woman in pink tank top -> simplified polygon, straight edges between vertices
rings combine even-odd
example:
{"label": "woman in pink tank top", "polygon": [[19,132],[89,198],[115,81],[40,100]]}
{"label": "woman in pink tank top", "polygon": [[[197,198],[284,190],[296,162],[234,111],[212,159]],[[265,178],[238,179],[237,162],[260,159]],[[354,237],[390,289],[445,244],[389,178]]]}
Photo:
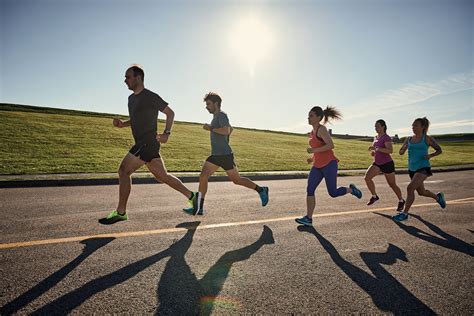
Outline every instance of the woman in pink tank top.
{"label": "woman in pink tank top", "polygon": [[372,205],[379,200],[374,183],[372,179],[381,173],[383,173],[388,184],[394,192],[398,199],[397,211],[403,210],[405,205],[405,201],[402,196],[401,190],[396,183],[395,170],[395,166],[390,154],[393,152],[393,149],[391,137],[386,134],[387,126],[384,120],[381,119],[376,121],[375,126],[375,130],[377,134],[374,138],[373,144],[368,148],[374,158],[374,163],[367,169],[365,176],[365,181],[370,192],[371,192],[372,196],[366,205]]}
{"label": "woman in pink tank top", "polygon": [[[297,223],[307,226],[312,226],[312,217],[315,206],[315,190],[324,178],[329,195],[334,198],[350,193],[360,199],[362,197],[362,193],[356,186],[352,184],[348,187],[337,187],[337,179],[338,161],[333,152],[334,145],[331,137],[327,129],[324,125],[331,119],[341,119],[341,114],[334,107],[327,107],[324,111],[321,107],[317,106],[312,108],[308,115],[308,123],[313,126],[310,136],[309,145],[307,152],[313,154],[307,161],[313,165],[308,177],[307,194],[307,215],[301,218],[296,219]],[[319,123],[324,119],[323,124]]]}

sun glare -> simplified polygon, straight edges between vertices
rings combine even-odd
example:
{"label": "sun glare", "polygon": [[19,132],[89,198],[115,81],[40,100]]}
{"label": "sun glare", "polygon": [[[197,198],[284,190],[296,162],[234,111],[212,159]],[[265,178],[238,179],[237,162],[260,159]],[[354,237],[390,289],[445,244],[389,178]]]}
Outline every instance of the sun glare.
{"label": "sun glare", "polygon": [[232,29],[229,36],[230,44],[230,49],[237,59],[247,67],[250,75],[254,75],[256,65],[269,56],[271,50],[273,45],[273,34],[267,25],[259,18],[253,15],[249,15],[239,20],[238,20]]}

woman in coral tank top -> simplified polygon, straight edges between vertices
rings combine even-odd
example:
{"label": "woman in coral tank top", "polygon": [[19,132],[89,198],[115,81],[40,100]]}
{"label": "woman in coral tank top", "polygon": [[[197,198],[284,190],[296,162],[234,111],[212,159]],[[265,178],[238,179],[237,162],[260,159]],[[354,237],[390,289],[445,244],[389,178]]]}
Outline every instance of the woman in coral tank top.
{"label": "woman in coral tank top", "polygon": [[[337,181],[338,161],[333,152],[334,145],[331,137],[325,125],[329,120],[342,118],[340,112],[333,107],[328,107],[324,110],[318,106],[314,106],[308,114],[308,123],[314,127],[310,134],[308,153],[313,153],[312,157],[308,159],[308,163],[312,163],[313,166],[308,177],[307,194],[307,215],[301,218],[296,219],[297,223],[308,226],[312,226],[312,217],[315,206],[315,190],[324,178],[329,195],[334,198],[350,193],[360,199],[362,195],[361,191],[353,184],[348,187],[337,187]],[[323,124],[320,123],[323,119]]]}

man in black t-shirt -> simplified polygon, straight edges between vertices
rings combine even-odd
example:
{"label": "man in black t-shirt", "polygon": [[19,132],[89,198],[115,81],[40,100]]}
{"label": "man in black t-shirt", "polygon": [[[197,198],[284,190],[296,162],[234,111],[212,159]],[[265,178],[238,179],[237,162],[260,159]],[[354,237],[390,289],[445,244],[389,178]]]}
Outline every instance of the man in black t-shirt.
{"label": "man in black t-shirt", "polygon": [[[174,112],[160,96],[144,87],[144,70],[138,66],[132,66],[126,71],[125,78],[125,82],[130,90],[134,92],[128,99],[129,120],[125,121],[115,118],[113,121],[113,125],[118,128],[131,127],[135,144],[123,159],[118,171],[120,187],[119,192],[119,200],[117,208],[106,217],[99,220],[102,224],[112,224],[129,218],[126,212],[126,207],[131,188],[131,175],[138,169],[145,164],[150,171],[160,183],[165,183],[174,189],[180,192],[188,198],[188,203],[193,204],[193,208],[197,208],[197,194],[187,189],[179,179],[172,175],[168,174],[159,152],[160,148],[160,143],[166,143],[171,133],[171,129],[174,119]],[[157,121],[159,112],[166,114],[166,126],[163,133],[157,135]]]}

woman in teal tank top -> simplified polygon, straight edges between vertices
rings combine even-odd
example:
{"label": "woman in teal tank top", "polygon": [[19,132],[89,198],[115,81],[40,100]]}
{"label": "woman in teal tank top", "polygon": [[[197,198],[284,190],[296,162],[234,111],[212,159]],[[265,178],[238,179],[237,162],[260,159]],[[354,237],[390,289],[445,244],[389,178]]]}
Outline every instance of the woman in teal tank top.
{"label": "woman in teal tank top", "polygon": [[[435,199],[444,210],[446,206],[444,195],[442,192],[436,194],[424,188],[424,182],[428,177],[432,175],[431,168],[430,159],[442,153],[442,149],[441,148],[432,137],[427,135],[430,122],[425,116],[424,118],[416,118],[412,125],[412,128],[414,135],[406,139],[399,152],[402,156],[408,148],[408,167],[411,180],[407,188],[407,195],[405,207],[403,211],[392,217],[394,220],[399,222],[408,219],[408,213],[415,198],[415,191],[417,191],[419,195],[429,197]],[[436,151],[430,154],[428,152],[430,146]]]}

